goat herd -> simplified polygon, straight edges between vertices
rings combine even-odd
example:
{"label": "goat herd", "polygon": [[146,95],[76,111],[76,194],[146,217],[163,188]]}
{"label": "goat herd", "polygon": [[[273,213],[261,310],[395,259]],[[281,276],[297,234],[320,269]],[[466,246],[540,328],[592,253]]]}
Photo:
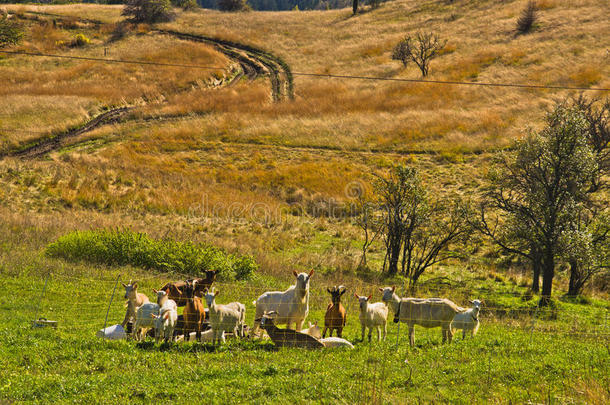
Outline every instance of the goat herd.
{"label": "goat herd", "polygon": [[[323,333],[316,324],[306,329],[302,328],[309,311],[309,284],[314,271],[307,273],[294,273],[297,282],[285,291],[265,292],[255,300],[256,314],[252,330],[248,332],[245,323],[245,304],[234,302],[222,305],[215,302],[220,292],[212,287],[216,275],[216,271],[207,271],[204,278],[168,283],[159,290],[153,290],[157,297],[157,303],[151,303],[147,296],[137,291],[137,282],[124,284],[127,309],[122,328],[131,323],[131,336],[137,340],[144,340],[148,330],[153,330],[157,343],[162,337],[165,341],[188,340],[193,337],[201,341],[210,341],[214,344],[225,341],[225,333],[231,333],[233,337],[260,336],[262,328],[277,347],[353,347],[350,342],[342,338],[342,331],[346,324],[346,311],[340,300],[347,289],[343,286],[326,288],[332,297],[325,314]],[[394,321],[408,324],[410,345],[414,346],[414,326],[419,325],[427,328],[442,327],[443,342],[451,342],[455,329],[462,329],[464,338],[467,331],[474,337],[479,327],[480,300],[474,300],[472,308],[466,309],[459,307],[450,300],[437,298],[420,299],[416,298],[400,298],[393,287],[379,288],[382,293],[382,302],[370,303],[371,296],[354,295],[359,301],[361,336],[362,341],[367,327],[369,342],[373,329],[377,329],[377,339],[385,339],[387,330],[387,320],[389,308],[395,314]],[[183,315],[178,317],[177,306],[184,306]],[[284,323],[287,329],[277,328]],[[334,330],[338,336],[332,338]],[[207,306],[207,311],[203,304],[204,299]]]}

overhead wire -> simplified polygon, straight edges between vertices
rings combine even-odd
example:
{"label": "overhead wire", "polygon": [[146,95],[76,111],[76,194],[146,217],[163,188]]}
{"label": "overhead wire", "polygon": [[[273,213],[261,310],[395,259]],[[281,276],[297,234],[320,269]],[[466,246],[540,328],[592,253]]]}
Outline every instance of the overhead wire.
{"label": "overhead wire", "polygon": [[[521,83],[481,82],[472,82],[440,80],[397,78],[373,76],[321,73],[301,72],[290,72],[294,76],[299,76],[314,77],[336,79],[349,79],[396,82],[432,84],[451,85],[464,85],[488,87],[507,87],[533,89],[566,90],[595,91],[610,91],[610,88],[572,86],[548,85]],[[224,67],[218,66],[211,66],[192,64],[185,64],[161,62],[137,60],[114,59],[79,56],[42,53],[21,51],[14,51],[0,50],[0,53],[29,56],[44,57],[112,63],[135,64],[142,65],[168,67],[175,67],[199,69],[214,70],[224,69]]]}

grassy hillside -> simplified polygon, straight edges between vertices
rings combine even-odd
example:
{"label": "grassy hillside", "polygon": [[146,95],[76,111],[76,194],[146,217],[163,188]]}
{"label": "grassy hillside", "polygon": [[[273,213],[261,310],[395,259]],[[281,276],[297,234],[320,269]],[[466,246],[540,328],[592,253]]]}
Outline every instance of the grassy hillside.
{"label": "grassy hillside", "polygon": [[[218,246],[230,253],[254,255],[260,267],[248,283],[218,283],[225,296],[248,304],[248,324],[253,320],[252,300],[265,290],[285,288],[293,281],[292,270],[317,269],[312,286],[312,319],[321,320],[328,301],[325,286],[342,283],[358,294],[375,294],[378,287],[403,280],[381,278],[382,246],[374,244],[369,255],[370,270],[357,270],[363,236],[348,214],[356,193],[371,193],[371,180],[398,162],[418,167],[431,194],[441,197],[453,193],[476,198],[493,157],[526,132],[540,128],[548,107],[578,91],[483,87],[311,77],[307,73],[418,79],[419,69],[390,60],[392,48],[401,37],[418,30],[434,31],[449,42],[444,52],[431,63],[430,80],[515,83],[610,88],[608,1],[539,0],[540,20],[531,34],[516,35],[516,20],[526,1],[465,0],[445,1],[396,0],[352,17],[351,10],[228,13],[206,10],[179,12],[175,22],[154,26],[136,25],[123,38],[112,40],[122,7],[93,5],[38,6],[3,5],[25,28],[24,41],[12,50],[82,57],[124,59],[204,66],[209,68],[125,64],[0,54],[0,274],[10,294],[0,306],[5,323],[0,333],[9,344],[0,346],[0,368],[9,372],[0,387],[0,399],[34,401],[185,400],[196,390],[199,397],[218,403],[291,399],[297,402],[471,402],[608,403],[608,293],[589,288],[586,299],[575,302],[562,298],[568,272],[559,268],[555,289],[556,309],[549,314],[535,313],[535,299],[527,294],[531,270],[513,258],[502,256],[488,246],[472,250],[466,259],[435,267],[421,278],[419,296],[447,296],[462,306],[475,297],[486,301],[482,330],[475,339],[441,347],[439,330],[416,329],[417,348],[408,348],[403,324],[400,343],[396,346],[396,324],[389,325],[389,340],[382,345],[359,343],[354,352],[273,352],[267,342],[238,342],[217,350],[198,344],[172,347],[99,342],[92,334],[101,327],[115,278],[141,280],[146,292],[183,274],[161,274],[140,268],[71,263],[44,255],[46,246],[73,230],[125,228],[166,239]],[[160,29],[211,37],[256,48],[285,62],[293,73],[295,98],[274,102],[267,68],[253,76],[235,77],[246,51],[228,53],[213,45],[159,33]],[[47,155],[11,156],[14,152],[48,140],[120,105],[131,108],[119,120],[63,140]],[[38,314],[61,321],[59,330],[31,330],[28,323]],[[346,336],[352,341],[360,335],[354,298],[346,301],[350,315]],[[110,323],[122,320],[124,304],[116,298],[110,309]],[[51,282],[39,313],[37,299],[48,273]],[[78,33],[92,41],[85,47],[69,46]],[[594,90],[589,97],[608,95]]]}

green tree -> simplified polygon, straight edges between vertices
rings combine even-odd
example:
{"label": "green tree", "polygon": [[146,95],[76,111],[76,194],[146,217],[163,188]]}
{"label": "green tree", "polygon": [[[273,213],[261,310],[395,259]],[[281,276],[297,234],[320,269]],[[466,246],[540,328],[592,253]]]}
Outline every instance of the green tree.
{"label": "green tree", "polygon": [[[490,185],[486,193],[486,202],[504,216],[494,224],[493,234],[505,235],[504,239],[495,237],[494,241],[515,239],[513,246],[501,246],[523,254],[526,247],[539,256],[542,276],[542,294],[540,305],[546,305],[550,300],[557,261],[566,245],[566,237],[572,229],[578,214],[586,205],[590,180],[597,167],[595,156],[588,143],[586,132],[586,121],[579,109],[559,104],[547,117],[547,125],[540,133],[530,135],[515,144],[516,154],[501,156],[490,176]],[[482,223],[491,230],[484,205],[480,211]]]}
{"label": "green tree", "polygon": [[175,16],[172,10],[170,0],[128,0],[126,3],[122,13],[123,16],[127,16],[132,22],[139,23],[154,23],[171,21]]}

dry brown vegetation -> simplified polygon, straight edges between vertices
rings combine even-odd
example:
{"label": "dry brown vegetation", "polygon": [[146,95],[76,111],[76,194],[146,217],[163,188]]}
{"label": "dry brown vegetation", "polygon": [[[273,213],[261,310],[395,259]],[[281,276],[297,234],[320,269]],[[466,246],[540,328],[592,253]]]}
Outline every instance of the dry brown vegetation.
{"label": "dry brown vegetation", "polygon": [[[353,181],[368,182],[372,172],[382,172],[398,161],[418,165],[434,194],[455,191],[468,195],[478,188],[493,151],[503,148],[529,129],[539,127],[548,106],[574,92],[318,78],[297,75],[303,72],[362,75],[414,79],[420,76],[415,65],[405,69],[389,56],[398,39],[423,27],[450,41],[442,54],[432,62],[429,79],[610,87],[607,50],[610,46],[603,1],[539,1],[539,28],[527,36],[516,36],[515,22],[526,1],[428,1],[400,0],[386,3],[378,9],[352,17],[351,10],[231,14],[205,10],[179,13],[177,21],[160,27],[234,40],[259,47],[284,58],[295,74],[296,100],[272,103],[266,80],[242,81],[231,87],[213,89],[197,84],[217,71],[108,64],[13,56],[0,59],[0,119],[0,151],[78,123],[98,112],[101,106],[125,103],[139,105],[127,122],[100,128],[71,140],[72,144],[40,161],[0,160],[0,199],[3,218],[33,211],[32,221],[50,222],[68,212],[73,219],[56,219],[55,234],[77,227],[124,225],[163,236],[168,231],[182,239],[206,239],[225,247],[254,253],[267,271],[278,275],[289,266],[322,266],[350,270],[358,260],[358,231],[339,220],[313,219],[288,214],[318,206],[349,203],[345,190]],[[73,5],[65,6],[6,6],[19,14],[36,11],[104,21],[101,27],[75,22],[68,28],[28,21],[28,33],[20,49],[100,57],[108,46],[111,58],[151,60],[226,67],[232,62],[211,47],[149,33],[150,27],[142,26],[125,39],[107,44],[114,23],[120,19],[120,6]],[[93,40],[89,47],[74,49],[58,44],[82,31]],[[212,222],[210,207],[218,207],[217,214],[233,220]]]}

